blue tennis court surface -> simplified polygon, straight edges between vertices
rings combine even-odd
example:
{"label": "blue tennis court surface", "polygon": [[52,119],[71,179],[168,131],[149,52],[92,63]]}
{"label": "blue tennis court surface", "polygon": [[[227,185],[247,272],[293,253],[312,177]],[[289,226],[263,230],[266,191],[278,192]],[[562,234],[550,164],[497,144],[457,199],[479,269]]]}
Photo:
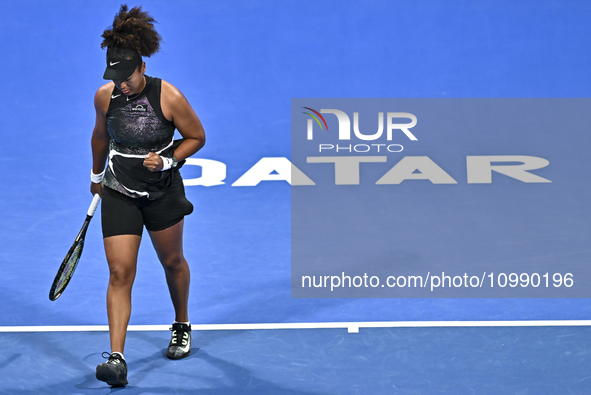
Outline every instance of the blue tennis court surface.
{"label": "blue tennis court surface", "polygon": [[[3,2],[0,17],[0,71],[3,76],[2,135],[0,215],[0,394],[169,394],[588,394],[591,383],[588,320],[571,327],[567,322],[591,318],[591,307],[586,298],[518,299],[291,298],[291,185],[272,172],[254,186],[243,186],[250,171],[264,158],[291,158],[291,99],[297,98],[588,98],[591,3],[583,1],[308,1],[145,1],[141,5],[154,16],[164,41],[161,52],[146,60],[147,74],[170,81],[186,95],[206,128],[207,144],[193,159],[207,160],[183,167],[187,196],[196,208],[185,224],[185,253],[192,272],[189,316],[195,325],[226,324],[228,329],[193,331],[195,349],[187,360],[169,361],[163,354],[170,338],[167,330],[129,331],[125,356],[129,364],[129,387],[112,390],[94,378],[94,369],[109,346],[108,332],[90,330],[92,325],[107,325],[105,302],[108,273],[100,232],[100,214],[91,222],[81,262],[71,283],[57,302],[47,300],[54,274],[82,224],[89,203],[90,137],[94,123],[93,95],[103,82],[105,54],[100,48],[101,32],[109,26],[121,2],[109,1]],[[506,124],[499,136],[470,135],[470,143],[490,142],[492,147],[469,155],[531,155],[548,159],[549,190],[558,198],[542,208],[550,215],[539,220],[553,229],[539,258],[547,260],[554,243],[562,248],[555,264],[589,261],[589,232],[587,131],[556,129],[556,136],[537,139],[534,130],[512,132]],[[163,272],[147,237],[141,246],[130,325],[170,325],[174,317]],[[512,237],[509,251],[531,245],[530,227],[496,216],[495,206],[510,191],[526,202],[539,192],[497,173],[487,189],[468,189],[479,199],[457,204],[465,218],[487,218],[513,227],[499,230]],[[459,252],[449,247],[458,241],[448,231],[459,226],[451,215],[442,215],[440,232],[419,233],[429,240],[422,251],[394,250],[397,259],[413,262],[445,252],[475,255],[493,251],[485,260],[495,263],[495,246],[466,245]],[[432,195],[465,196],[418,179],[396,187],[392,205],[427,201]],[[524,320],[561,321],[567,326],[473,327],[396,327],[396,322],[519,321]],[[466,185],[465,155],[452,158],[459,142],[432,140],[455,149],[431,158]],[[359,329],[359,334],[320,325],[341,322],[392,322],[392,327]],[[417,206],[398,211],[401,222],[420,228]],[[292,324],[291,329],[254,329],[236,324]],[[512,206],[535,215],[537,205]],[[81,325],[80,331],[63,331],[56,327]],[[211,186],[212,174],[224,174]],[[374,172],[362,172],[363,181]]]}
{"label": "blue tennis court surface", "polygon": [[129,385],[124,389],[109,389],[94,378],[94,368],[101,357],[95,345],[108,343],[108,333],[100,332],[3,334],[0,341],[5,352],[2,358],[3,393],[43,394],[64,393],[81,393],[104,394],[120,392],[134,394],[348,394],[475,394],[550,394],[587,393],[591,376],[587,365],[591,351],[588,346],[589,328],[384,328],[362,330],[357,335],[334,329],[236,331],[202,331],[194,341],[199,350],[183,361],[170,361],[165,356],[168,333],[160,332],[130,332],[127,344],[126,357],[129,361]]}

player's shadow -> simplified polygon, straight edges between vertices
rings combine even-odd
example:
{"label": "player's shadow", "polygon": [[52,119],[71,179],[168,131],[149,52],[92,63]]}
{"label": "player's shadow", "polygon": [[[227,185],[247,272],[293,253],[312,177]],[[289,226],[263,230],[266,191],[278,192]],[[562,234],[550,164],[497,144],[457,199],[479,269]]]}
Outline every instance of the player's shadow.
{"label": "player's shadow", "polygon": [[[137,387],[128,387],[131,394],[154,393],[164,393],[187,394],[226,395],[238,394],[251,395],[274,394],[297,395],[319,395],[320,392],[298,390],[285,388],[278,384],[257,377],[251,371],[244,367],[210,355],[202,349],[193,349],[189,356],[183,359],[181,363],[175,365],[174,375],[178,376],[179,380],[175,380],[168,371],[160,373],[167,363],[174,362],[166,357],[166,349],[162,349],[147,357],[130,363],[129,367],[133,374],[133,380],[137,383]],[[160,375],[167,376],[166,382],[176,383],[174,387],[146,387],[141,385],[148,375]],[[206,367],[205,371],[214,370],[223,374],[209,375],[200,375],[199,365]],[[187,383],[185,388],[180,388],[176,385],[183,382]],[[186,377],[192,377],[187,382]]]}

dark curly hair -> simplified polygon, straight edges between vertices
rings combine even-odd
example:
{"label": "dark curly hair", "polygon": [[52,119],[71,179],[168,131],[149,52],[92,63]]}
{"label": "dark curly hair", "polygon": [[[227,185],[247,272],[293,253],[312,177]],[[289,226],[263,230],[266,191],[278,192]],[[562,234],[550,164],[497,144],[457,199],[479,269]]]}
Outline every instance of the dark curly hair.
{"label": "dark curly hair", "polygon": [[140,56],[144,56],[149,57],[158,51],[160,47],[161,37],[156,31],[154,27],[155,20],[146,12],[142,11],[142,7],[135,7],[128,11],[128,5],[122,5],[113,22],[112,28],[105,30],[102,35],[104,39],[101,45],[101,49],[107,47],[107,56],[119,56],[130,59]]}

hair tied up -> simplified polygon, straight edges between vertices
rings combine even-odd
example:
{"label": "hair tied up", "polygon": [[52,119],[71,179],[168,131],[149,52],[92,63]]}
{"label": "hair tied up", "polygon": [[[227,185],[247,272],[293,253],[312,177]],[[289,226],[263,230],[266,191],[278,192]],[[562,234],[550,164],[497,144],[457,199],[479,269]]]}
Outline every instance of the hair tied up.
{"label": "hair tied up", "polygon": [[155,20],[147,12],[143,11],[141,6],[128,10],[128,6],[124,4],[116,15],[111,28],[104,31],[102,35],[104,39],[101,44],[101,48],[106,48],[109,50],[126,49],[135,51],[141,56],[149,57],[159,50],[162,39],[154,27]]}

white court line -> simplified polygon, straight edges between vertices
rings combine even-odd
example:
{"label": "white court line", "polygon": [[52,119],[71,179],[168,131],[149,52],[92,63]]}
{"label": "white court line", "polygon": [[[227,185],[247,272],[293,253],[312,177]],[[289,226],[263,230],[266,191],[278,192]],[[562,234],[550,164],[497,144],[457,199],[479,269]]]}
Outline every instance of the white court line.
{"label": "white court line", "polygon": [[[400,321],[378,322],[341,322],[307,323],[270,323],[248,324],[192,324],[192,330],[259,330],[282,329],[347,329],[349,333],[358,333],[360,328],[416,328],[439,327],[545,327],[568,326],[591,326],[591,320],[524,320],[522,321]],[[87,325],[73,326],[0,326],[0,333],[13,332],[73,332],[96,331],[108,331],[108,325]],[[127,331],[168,331],[171,325],[129,325]]]}

